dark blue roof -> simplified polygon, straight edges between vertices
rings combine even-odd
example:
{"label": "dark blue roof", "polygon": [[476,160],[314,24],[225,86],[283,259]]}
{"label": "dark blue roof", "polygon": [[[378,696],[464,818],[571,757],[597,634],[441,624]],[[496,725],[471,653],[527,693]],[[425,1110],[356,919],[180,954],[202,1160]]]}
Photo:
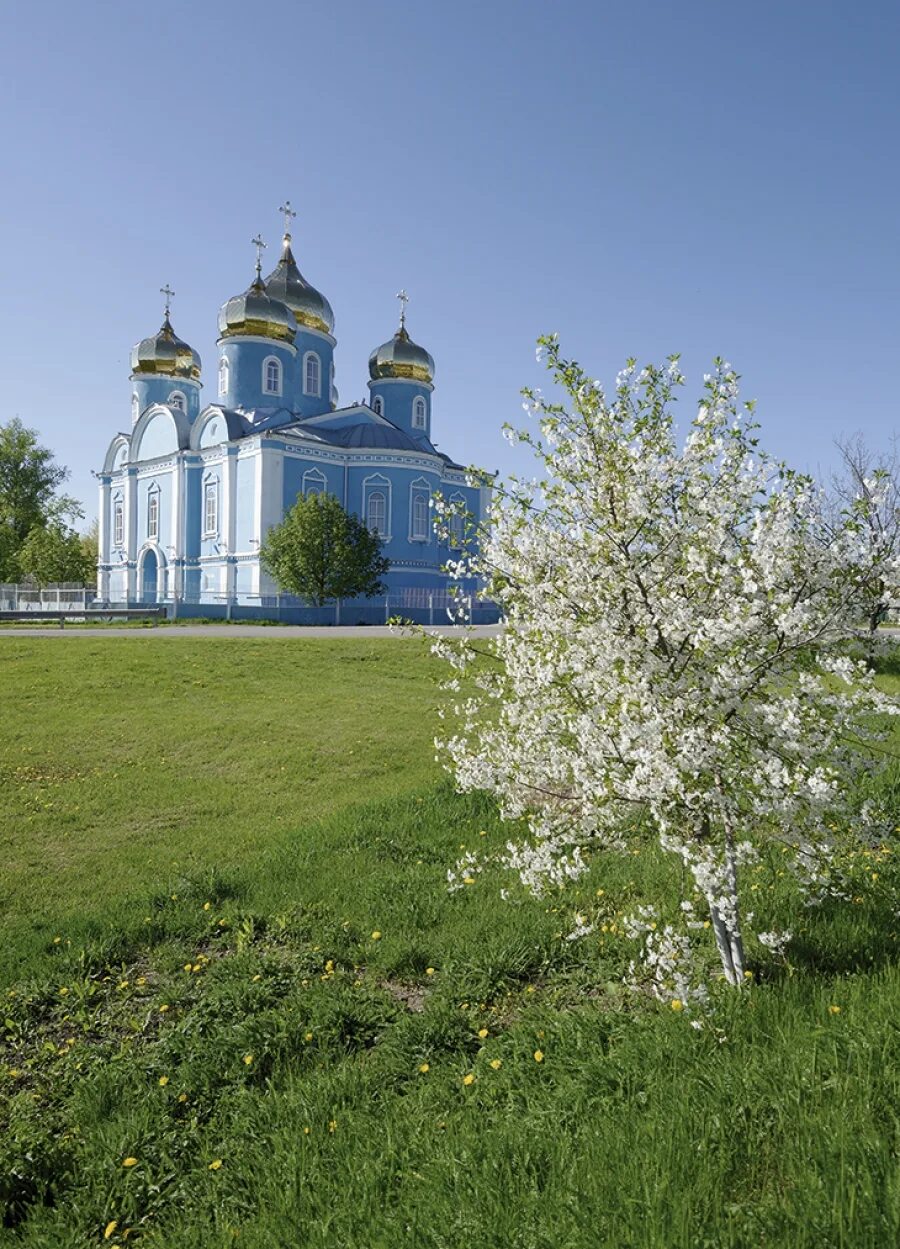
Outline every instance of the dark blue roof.
{"label": "dark blue roof", "polygon": [[319,426],[316,431],[320,436],[335,444],[350,448],[383,448],[422,451],[421,445],[403,431],[393,425],[365,422],[337,429],[326,429]]}

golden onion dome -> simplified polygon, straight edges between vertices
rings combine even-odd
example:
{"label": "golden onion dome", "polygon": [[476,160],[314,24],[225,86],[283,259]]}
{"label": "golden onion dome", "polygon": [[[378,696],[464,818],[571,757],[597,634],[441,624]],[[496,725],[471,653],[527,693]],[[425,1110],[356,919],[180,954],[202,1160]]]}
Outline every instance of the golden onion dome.
{"label": "golden onion dome", "polygon": [[393,378],[406,379],[428,384],[433,382],[435,367],[433,358],[427,350],[412,341],[406,329],[404,321],[402,321],[392,339],[375,349],[371,354],[369,360],[370,379]]}
{"label": "golden onion dome", "polygon": [[258,271],[255,280],[247,291],[229,300],[219,311],[218,320],[219,335],[223,338],[245,336],[257,336],[293,344],[297,329],[297,323],[292,312],[284,303],[268,294]]}
{"label": "golden onion dome", "polygon": [[167,312],[162,325],[156,336],[143,339],[131,349],[131,374],[142,375],[158,375],[199,380],[201,372],[201,361],[197,352],[175,334]]}
{"label": "golden onion dome", "polygon": [[327,298],[306,281],[298,269],[291,248],[291,235],[287,232],[283,237],[283,250],[279,261],[272,273],[265,280],[265,287],[268,294],[283,303],[290,309],[299,325],[331,334],[334,328],[334,313]]}

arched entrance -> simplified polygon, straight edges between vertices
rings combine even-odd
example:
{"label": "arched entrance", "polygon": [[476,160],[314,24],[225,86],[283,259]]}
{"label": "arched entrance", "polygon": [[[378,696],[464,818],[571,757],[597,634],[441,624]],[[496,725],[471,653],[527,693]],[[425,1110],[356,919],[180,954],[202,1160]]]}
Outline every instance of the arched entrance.
{"label": "arched entrance", "polygon": [[144,552],[142,563],[139,596],[141,602],[156,604],[158,597],[159,571],[159,563],[156,553],[153,549],[149,549]]}

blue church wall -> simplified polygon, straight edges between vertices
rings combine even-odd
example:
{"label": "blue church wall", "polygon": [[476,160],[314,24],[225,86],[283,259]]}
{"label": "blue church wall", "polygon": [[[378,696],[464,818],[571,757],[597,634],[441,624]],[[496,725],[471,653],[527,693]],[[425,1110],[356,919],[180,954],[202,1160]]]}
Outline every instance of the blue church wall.
{"label": "blue church wall", "polygon": [[344,465],[331,461],[324,461],[285,455],[283,463],[283,493],[282,508],[285,513],[293,506],[297,498],[312,493],[327,492],[343,502],[344,480]]}
{"label": "blue church wall", "polygon": [[185,494],[183,523],[184,527],[184,550],[186,558],[195,560],[200,551],[200,541],[202,520],[201,495],[202,464],[191,457],[185,475]]}
{"label": "blue church wall", "polygon": [[256,549],[251,546],[251,539],[259,539],[258,524],[256,517],[256,485],[257,457],[238,457],[234,466],[236,474],[236,510],[237,514],[236,537],[236,551],[247,552]]}
{"label": "blue church wall", "polygon": [[178,434],[172,416],[167,412],[160,412],[150,417],[148,422],[136,431],[136,436],[133,442],[131,457],[132,462],[150,460],[169,455],[178,450]]}
{"label": "blue church wall", "polygon": [[[139,551],[147,542],[164,548],[175,545],[172,528],[173,473],[171,468],[138,477],[134,483],[134,496],[136,504],[136,546]],[[151,526],[151,501],[155,498],[155,525]]]}
{"label": "blue church wall", "polygon": [[[419,438],[424,436],[430,438],[431,424],[431,386],[411,381],[394,379],[378,379],[369,383],[370,393],[369,405],[377,412],[376,399],[380,399],[383,406],[382,415],[412,437]],[[424,402],[425,427],[414,425],[414,404],[418,398]]]}
{"label": "blue church wall", "polygon": [[132,424],[152,404],[175,404],[179,395],[183,401],[183,409],[191,422],[200,412],[201,385],[192,379],[178,378],[159,375],[134,375],[132,379]]}
{"label": "blue church wall", "polygon": [[[253,409],[263,407],[291,406],[291,397],[296,391],[297,352],[288,344],[255,337],[232,337],[218,340],[219,358],[217,368],[221,371],[221,359],[227,362],[227,383],[224,394],[217,388],[218,402],[229,408]],[[267,392],[264,387],[264,364],[270,360],[276,360],[281,366],[280,388],[278,393]]]}
{"label": "blue church wall", "polygon": [[[334,340],[324,334],[320,334],[301,326],[296,335],[297,364],[294,387],[290,394],[292,399],[285,404],[304,417],[316,416],[332,410],[331,392]],[[307,393],[307,358],[312,355],[318,357],[318,392]]]}
{"label": "blue church wall", "polygon": [[[196,507],[198,538],[201,557],[219,554],[222,543],[223,495],[223,484],[222,465],[203,465],[197,476],[198,492],[199,496]],[[215,527],[207,530],[206,502],[207,490],[211,488],[214,492],[215,504]]]}

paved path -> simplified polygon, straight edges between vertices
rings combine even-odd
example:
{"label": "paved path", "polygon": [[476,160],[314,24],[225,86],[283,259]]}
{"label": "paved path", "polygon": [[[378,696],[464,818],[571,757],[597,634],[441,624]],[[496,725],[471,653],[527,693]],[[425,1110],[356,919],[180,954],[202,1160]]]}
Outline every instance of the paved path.
{"label": "paved path", "polygon": [[[60,629],[57,623],[42,627],[7,626],[0,628],[0,645],[3,638],[30,637],[62,638],[137,637],[152,639],[196,637],[217,638],[263,638],[272,640],[304,638],[355,639],[359,638],[376,639],[414,636],[413,630],[393,629],[383,626],[269,626],[249,624],[221,625],[188,625],[128,628],[111,626],[95,627],[68,627]],[[426,633],[447,636],[461,635],[465,630],[452,626],[426,627]],[[500,625],[474,626],[470,633],[477,637],[491,637],[499,633]]]}

